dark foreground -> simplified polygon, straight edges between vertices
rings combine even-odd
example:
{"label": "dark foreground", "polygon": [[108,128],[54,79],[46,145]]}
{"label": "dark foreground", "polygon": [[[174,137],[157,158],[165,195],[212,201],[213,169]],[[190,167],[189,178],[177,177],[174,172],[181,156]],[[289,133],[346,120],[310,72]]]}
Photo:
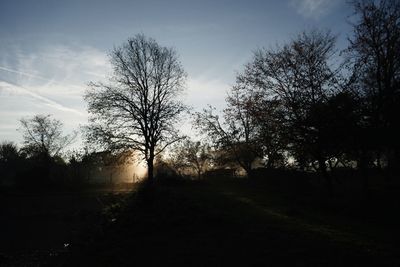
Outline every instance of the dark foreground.
{"label": "dark foreground", "polygon": [[[57,255],[39,260],[34,265],[43,266],[233,266],[399,266],[400,262],[399,237],[397,210],[381,213],[371,203],[365,202],[371,208],[369,213],[364,206],[343,204],[333,198],[310,196],[303,187],[301,196],[292,190],[275,192],[276,187],[261,180],[227,179],[216,179],[200,182],[164,182],[152,187],[144,187],[133,193],[126,195],[118,195],[96,220],[82,233]],[[4,260],[4,265],[13,266],[14,262]]]}
{"label": "dark foreground", "polygon": [[69,252],[71,244],[86,242],[101,229],[104,218],[104,210],[113,203],[132,191],[131,186],[112,187],[108,186],[75,190],[51,190],[44,188],[37,188],[33,190],[0,190],[0,266],[58,266]]}

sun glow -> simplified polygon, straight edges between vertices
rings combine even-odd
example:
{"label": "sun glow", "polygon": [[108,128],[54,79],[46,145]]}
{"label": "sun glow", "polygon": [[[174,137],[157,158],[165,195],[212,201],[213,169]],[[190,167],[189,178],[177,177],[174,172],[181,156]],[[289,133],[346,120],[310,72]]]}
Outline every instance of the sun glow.
{"label": "sun glow", "polygon": [[128,175],[132,178],[131,182],[136,182],[140,181],[145,178],[145,177],[147,173],[147,169],[143,161],[139,161],[141,162],[135,162],[130,164],[127,168],[127,169],[131,175]]}

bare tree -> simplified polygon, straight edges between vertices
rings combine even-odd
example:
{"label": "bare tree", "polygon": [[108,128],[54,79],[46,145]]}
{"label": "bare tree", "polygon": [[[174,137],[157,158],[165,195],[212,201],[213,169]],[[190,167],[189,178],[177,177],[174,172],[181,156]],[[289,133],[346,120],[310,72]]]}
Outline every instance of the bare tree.
{"label": "bare tree", "polygon": [[186,159],[189,164],[196,170],[198,178],[201,179],[203,174],[207,169],[211,160],[211,152],[210,147],[206,144],[202,143],[199,141],[196,142],[188,140],[185,143],[184,147],[186,147]]}
{"label": "bare tree", "polygon": [[278,101],[282,106],[284,114],[282,123],[287,129],[289,140],[288,148],[300,158],[309,158],[311,162],[317,161],[316,168],[324,174],[329,184],[331,183],[326,171],[327,167],[326,163],[330,156],[325,148],[329,141],[324,139],[324,130],[327,123],[324,113],[320,112],[320,107],[325,105],[330,97],[342,90],[343,85],[341,75],[342,64],[335,61],[335,37],[328,32],[313,31],[304,32],[287,44],[276,49],[263,49],[256,51],[253,60],[247,65],[242,77],[243,81],[263,91],[267,101]]}
{"label": "bare tree", "polygon": [[227,107],[223,111],[223,119],[221,122],[212,106],[200,113],[196,113],[195,118],[195,123],[200,130],[209,136],[219,152],[219,158],[220,163],[232,160],[245,170],[248,176],[251,176],[255,161],[260,158],[260,163],[264,162],[267,168],[277,166],[278,162],[282,158],[282,154],[286,146],[284,135],[282,103],[279,99],[271,98],[269,94],[265,94],[264,87],[259,84],[252,81],[253,73],[249,72],[254,69],[251,61],[246,67],[244,72],[238,74],[236,83],[231,89],[226,99]]}
{"label": "bare tree", "polygon": [[91,123],[88,127],[88,138],[90,142],[99,144],[109,150],[135,150],[141,152],[147,164],[149,181],[153,179],[154,158],[169,145],[180,139],[175,125],[185,108],[184,104],[177,99],[183,89],[186,75],[179,61],[176,53],[173,49],[160,46],[156,41],[141,34],[129,39],[121,46],[114,49],[111,53],[110,57],[113,68],[113,75],[108,83],[91,83],[85,95],[85,99],[88,103],[88,110],[91,115],[90,119]]}
{"label": "bare tree", "polygon": [[400,2],[395,0],[382,0],[378,1],[366,0],[364,1],[356,0],[352,2],[355,13],[355,21],[353,25],[354,31],[353,36],[349,39],[350,43],[347,54],[352,61],[354,68],[354,74],[364,107],[363,111],[364,115],[363,125],[365,129],[365,141],[363,145],[364,149],[377,152],[374,160],[379,168],[381,167],[382,155],[385,151],[391,154],[397,153],[397,160],[392,158],[393,167],[397,165],[400,158],[400,144],[398,140],[400,124],[398,119],[400,98]]}
{"label": "bare tree", "polygon": [[23,151],[32,156],[37,155],[42,155],[52,157],[59,156],[62,150],[64,149],[74,141],[76,136],[75,132],[69,135],[63,135],[63,124],[60,120],[54,119],[49,115],[36,115],[30,118],[24,118],[20,120],[23,137]]}
{"label": "bare tree", "polygon": [[235,87],[235,91],[240,90],[240,99],[247,99],[245,108],[248,112],[248,116],[252,118],[250,121],[252,125],[254,147],[256,148],[254,151],[263,161],[266,167],[270,168],[282,165],[283,154],[287,145],[287,141],[284,116],[284,107],[283,103],[280,99],[272,97],[268,94],[265,94],[264,88],[255,83],[248,82],[247,72],[252,63],[246,65],[244,72],[238,74],[237,79],[237,84]]}
{"label": "bare tree", "polygon": [[252,116],[253,106],[255,103],[253,94],[245,91],[239,85],[232,87],[231,91],[226,99],[227,103],[227,108],[223,110],[223,121],[220,120],[218,115],[215,114],[215,108],[211,107],[195,114],[195,126],[204,134],[208,135],[217,150],[224,150],[233,157],[237,164],[245,170],[248,176],[251,176],[254,162],[257,157],[263,157],[261,148],[257,140],[257,126],[254,117]]}
{"label": "bare tree", "polygon": [[198,141],[193,141],[189,139],[185,139],[185,140],[179,143],[173,148],[172,153],[169,160],[172,164],[171,164],[181,175],[183,170],[189,170],[193,175],[193,169],[197,175],[198,179],[201,179],[203,174],[208,168],[211,162],[212,158],[212,152],[210,147],[205,143]]}

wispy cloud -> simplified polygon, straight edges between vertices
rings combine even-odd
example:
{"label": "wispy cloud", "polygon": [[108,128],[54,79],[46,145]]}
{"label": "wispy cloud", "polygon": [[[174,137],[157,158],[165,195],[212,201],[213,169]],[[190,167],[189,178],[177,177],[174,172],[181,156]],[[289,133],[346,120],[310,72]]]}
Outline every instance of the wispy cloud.
{"label": "wispy cloud", "polygon": [[293,8],[301,15],[307,18],[317,19],[329,13],[341,0],[290,0],[289,5]]}
{"label": "wispy cloud", "polygon": [[16,42],[12,45],[0,48],[0,141],[5,139],[18,142],[20,137],[15,131],[19,126],[19,118],[26,116],[31,116],[35,114],[52,114],[58,119],[64,122],[66,131],[77,129],[79,125],[87,122],[86,106],[82,97],[88,82],[105,79],[110,70],[106,53],[97,49],[87,46],[74,44],[70,45],[57,45],[43,46],[32,49],[21,47],[20,43]]}
{"label": "wispy cloud", "polygon": [[207,80],[203,78],[190,78],[187,83],[187,89],[185,102],[196,110],[200,110],[210,104],[219,108],[223,108],[222,106],[225,101],[230,85],[227,84],[219,80]]}

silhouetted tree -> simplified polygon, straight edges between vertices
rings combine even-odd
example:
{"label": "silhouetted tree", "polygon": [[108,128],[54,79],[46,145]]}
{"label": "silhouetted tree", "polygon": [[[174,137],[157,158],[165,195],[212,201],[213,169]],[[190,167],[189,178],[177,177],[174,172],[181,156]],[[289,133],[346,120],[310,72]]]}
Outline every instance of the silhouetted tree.
{"label": "silhouetted tree", "polygon": [[327,157],[327,162],[331,170],[340,165],[345,167],[348,160],[354,159],[355,154],[354,153],[357,149],[359,134],[359,126],[358,124],[361,118],[360,107],[357,100],[351,92],[346,91],[342,91],[330,96],[326,101],[313,105],[308,116],[312,122],[320,116],[324,117],[319,124],[319,136],[320,148]]}
{"label": "silhouetted tree", "polygon": [[226,99],[227,104],[227,108],[223,110],[224,122],[219,122],[219,117],[213,113],[213,108],[206,109],[201,113],[196,113],[195,118],[195,123],[200,130],[210,136],[218,151],[218,160],[220,163],[232,160],[244,169],[249,176],[251,175],[254,163],[258,158],[268,167],[278,166],[282,161],[282,155],[286,147],[286,141],[284,127],[284,117],[282,102],[278,99],[270,98],[268,94],[265,94],[264,87],[260,87],[257,83],[249,82],[251,62],[245,71],[238,75],[236,85],[233,86]]}
{"label": "silhouetted tree", "polygon": [[30,156],[44,155],[50,157],[59,156],[61,151],[74,141],[76,133],[69,135],[63,135],[62,129],[63,125],[61,121],[52,118],[51,115],[36,115],[30,118],[24,118],[20,120],[23,137],[23,150]]}
{"label": "silhouetted tree", "polygon": [[254,87],[262,89],[267,99],[280,102],[283,107],[284,117],[284,124],[287,128],[289,141],[289,148],[298,158],[309,159],[310,164],[316,162],[315,168],[321,172],[326,179],[330,191],[332,187],[331,180],[327,172],[327,161],[331,156],[324,146],[330,141],[323,139],[323,129],[326,122],[325,114],[318,111],[319,107],[325,105],[331,96],[342,90],[342,84],[341,73],[342,65],[336,61],[335,38],[328,32],[315,31],[304,32],[287,44],[274,50],[270,49],[261,49],[255,52],[253,60],[247,65],[242,79]]}
{"label": "silhouetted tree", "polygon": [[20,154],[18,148],[14,143],[10,142],[2,142],[0,145],[0,162],[3,164],[5,164],[9,162],[17,160],[20,156]]}
{"label": "silhouetted tree", "polygon": [[206,144],[199,141],[195,142],[190,140],[185,140],[183,149],[184,148],[186,153],[184,154],[187,162],[189,163],[189,166],[193,168],[196,172],[199,179],[201,179],[203,174],[207,169],[209,166],[211,159],[211,151],[210,147]]}
{"label": "silhouetted tree", "polygon": [[172,151],[172,155],[170,157],[170,162],[172,163],[172,167],[176,169],[180,173],[186,169],[193,171],[194,170],[198,178],[201,179],[204,172],[208,169],[210,164],[212,160],[212,152],[210,147],[205,143],[198,141],[193,141],[189,139],[185,139],[174,147]]}
{"label": "silhouetted tree", "polygon": [[178,99],[184,85],[186,75],[179,61],[176,53],[173,49],[160,46],[155,40],[147,38],[143,35],[137,35],[113,50],[110,57],[114,72],[109,84],[99,83],[91,83],[90,88],[85,95],[85,99],[88,103],[91,123],[88,127],[88,138],[90,142],[99,144],[109,150],[124,150],[129,149],[138,151],[142,153],[147,163],[149,180],[153,180],[153,169],[155,156],[162,151],[169,145],[180,139],[174,126],[185,107]]}
{"label": "silhouetted tree", "polygon": [[[29,157],[29,167],[23,178],[29,185],[50,184],[51,169],[56,172],[54,176],[59,182],[61,178],[60,175],[64,171],[60,170],[64,167],[65,163],[61,157],[62,150],[72,143],[76,136],[76,132],[69,135],[64,135],[62,131],[63,125],[61,121],[52,118],[51,115],[35,115],[30,118],[24,118],[20,120],[21,125],[20,130],[22,131],[23,139],[23,144],[22,151]],[[31,179],[28,180],[29,176]]]}
{"label": "silhouetted tree", "polygon": [[347,53],[354,66],[354,76],[357,82],[357,90],[363,103],[363,118],[360,125],[364,131],[361,131],[363,143],[361,147],[360,165],[368,165],[368,152],[375,151],[375,157],[370,161],[376,161],[376,165],[381,169],[383,153],[389,158],[389,165],[393,166],[398,165],[400,156],[400,144],[398,136],[400,135],[400,121],[398,115],[400,111],[400,2],[395,0],[386,0],[374,1],[370,0],[362,1],[357,0],[352,2],[354,8],[356,20],[353,25],[354,31]]}
{"label": "silhouetted tree", "polygon": [[248,99],[246,107],[251,118],[254,134],[253,140],[256,148],[255,150],[259,158],[262,159],[267,168],[282,166],[284,157],[283,154],[287,146],[287,141],[284,114],[284,107],[279,99],[269,97],[269,95],[265,94],[263,88],[258,87],[256,83],[249,83],[246,74],[246,67],[245,71],[237,76],[237,84],[234,90],[242,92],[240,98],[246,98]]}
{"label": "silhouetted tree", "polygon": [[201,132],[209,137],[214,145],[216,150],[225,150],[233,159],[237,164],[245,170],[248,176],[251,176],[253,167],[253,163],[261,151],[260,147],[256,140],[256,127],[251,114],[250,105],[252,105],[251,100],[242,95],[234,88],[227,98],[228,107],[223,111],[224,115],[224,122],[220,121],[219,116],[215,114],[215,109],[211,106],[201,112],[195,113],[195,125]]}
{"label": "silhouetted tree", "polygon": [[15,183],[16,181],[18,171],[21,171],[21,168],[23,168],[23,161],[25,158],[23,154],[21,154],[18,148],[14,143],[10,142],[2,142],[0,145],[0,185],[7,183]]}

